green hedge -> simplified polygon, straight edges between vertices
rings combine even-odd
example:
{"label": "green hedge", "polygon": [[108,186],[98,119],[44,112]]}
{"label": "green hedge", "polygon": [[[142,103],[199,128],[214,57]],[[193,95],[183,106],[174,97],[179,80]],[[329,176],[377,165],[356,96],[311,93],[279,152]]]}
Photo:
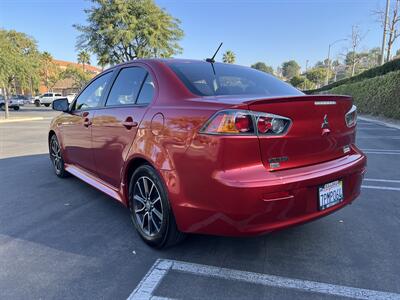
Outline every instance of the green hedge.
{"label": "green hedge", "polygon": [[384,116],[390,118],[400,119],[400,71],[391,72],[384,75],[354,83],[344,84],[338,86],[322,93],[351,95],[353,98],[359,112]]}
{"label": "green hedge", "polygon": [[400,57],[399,59],[395,59],[386,63],[381,66],[375,67],[361,73],[355,76],[343,79],[314,90],[305,91],[306,94],[311,94],[332,89],[333,88],[340,86],[344,84],[348,84],[358,82],[370,78],[383,75],[395,71],[400,71]]}

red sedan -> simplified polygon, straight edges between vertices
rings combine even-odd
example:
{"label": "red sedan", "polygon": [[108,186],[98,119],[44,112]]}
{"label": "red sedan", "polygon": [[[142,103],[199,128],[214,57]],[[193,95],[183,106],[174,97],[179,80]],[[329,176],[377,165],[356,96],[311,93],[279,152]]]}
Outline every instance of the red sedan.
{"label": "red sedan", "polygon": [[366,156],[355,146],[356,110],[350,97],[330,95],[308,96],[270,75],[250,68],[227,64],[188,60],[137,60],[108,69],[93,79],[69,105],[66,99],[55,100],[52,107],[63,112],[52,121],[48,139],[51,160],[57,176],[62,177],[72,174],[126,205],[130,210],[133,223],[144,241],[157,248],[172,245],[183,239],[185,233],[200,233],[230,236],[252,235],[265,233],[310,221],[329,214],[349,204],[359,195],[362,179],[366,169]]}

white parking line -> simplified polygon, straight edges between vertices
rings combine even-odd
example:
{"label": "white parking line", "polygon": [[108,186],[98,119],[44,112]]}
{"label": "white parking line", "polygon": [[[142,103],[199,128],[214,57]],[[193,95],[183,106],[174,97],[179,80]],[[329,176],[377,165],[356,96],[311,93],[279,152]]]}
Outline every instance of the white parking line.
{"label": "white parking line", "polygon": [[369,128],[363,127],[359,127],[356,129],[361,130],[380,130],[391,131],[395,131],[398,129],[390,128],[373,128],[367,127]]}
{"label": "white parking line", "polygon": [[360,149],[363,151],[369,151],[384,152],[399,152],[400,154],[400,150],[394,149],[377,149],[365,148]]}
{"label": "white parking line", "polygon": [[[385,292],[330,284],[312,281],[296,279],[264,274],[236,270],[211,266],[164,259],[158,259],[136,288],[128,298],[130,300],[138,299],[142,300],[149,299],[168,299],[161,297],[153,296],[153,293],[164,277],[170,270],[178,271],[205,277],[209,277],[235,281],[239,281],[266,286],[291,289],[321,294],[345,297],[356,299],[371,299],[400,300],[400,294],[396,293]],[[205,299],[207,295],[205,290]]]}
{"label": "white parking line", "polygon": [[366,154],[372,154],[387,155],[400,155],[400,152],[385,152],[369,151],[362,151]]}
{"label": "white parking line", "polygon": [[379,186],[369,185],[364,185],[360,186],[363,188],[370,189],[387,190],[394,191],[400,191],[400,188],[394,187]]}
{"label": "white parking line", "polygon": [[395,183],[400,183],[400,180],[386,179],[378,179],[368,178],[364,178],[364,181],[369,181],[380,182]]}
{"label": "white parking line", "polygon": [[361,137],[359,136],[356,138],[361,139],[391,139],[395,140],[400,139],[400,135],[396,136],[367,136]]}

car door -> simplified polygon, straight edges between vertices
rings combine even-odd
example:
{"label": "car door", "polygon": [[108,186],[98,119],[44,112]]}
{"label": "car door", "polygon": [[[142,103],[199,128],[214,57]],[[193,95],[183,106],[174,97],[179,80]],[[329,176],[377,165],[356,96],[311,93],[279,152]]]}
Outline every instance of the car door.
{"label": "car door", "polygon": [[44,94],[41,98],[41,102],[45,104],[47,104],[52,95],[49,93]]}
{"label": "car door", "polygon": [[95,172],[95,168],[91,138],[91,130],[92,118],[96,109],[100,104],[106,88],[112,76],[112,71],[111,71],[98,77],[89,84],[80,94],[73,103],[71,109],[70,113],[67,113],[62,120],[62,124],[61,128],[65,160],[68,163],[72,164],[90,172]]}
{"label": "car door", "polygon": [[129,66],[120,69],[118,74],[110,90],[103,109],[99,109],[96,113],[93,119],[92,132],[93,147],[96,166],[99,177],[114,187],[118,188],[122,180],[121,173],[125,160],[136,134],[141,121],[154,95],[155,87],[153,78],[144,68],[137,66]]}

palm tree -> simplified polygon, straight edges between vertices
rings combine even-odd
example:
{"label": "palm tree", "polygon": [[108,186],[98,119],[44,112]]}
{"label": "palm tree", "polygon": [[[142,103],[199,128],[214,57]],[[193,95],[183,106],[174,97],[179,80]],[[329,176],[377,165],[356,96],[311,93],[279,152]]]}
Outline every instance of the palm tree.
{"label": "palm tree", "polygon": [[79,51],[78,58],[78,63],[81,63],[82,65],[83,71],[85,71],[85,64],[88,65],[90,65],[90,57],[89,53],[85,51],[81,51],[80,53]]}
{"label": "palm tree", "polygon": [[49,87],[49,71],[50,67],[53,62],[53,58],[51,54],[50,53],[45,51],[45,52],[42,53],[41,57],[44,69],[44,83],[48,91]]}
{"label": "palm tree", "polygon": [[234,63],[236,58],[234,52],[230,50],[227,50],[223,55],[223,61],[224,63],[228,63],[232,64]]}

